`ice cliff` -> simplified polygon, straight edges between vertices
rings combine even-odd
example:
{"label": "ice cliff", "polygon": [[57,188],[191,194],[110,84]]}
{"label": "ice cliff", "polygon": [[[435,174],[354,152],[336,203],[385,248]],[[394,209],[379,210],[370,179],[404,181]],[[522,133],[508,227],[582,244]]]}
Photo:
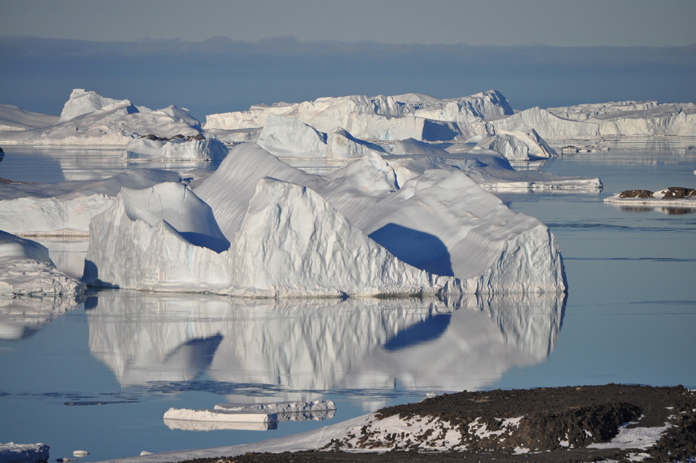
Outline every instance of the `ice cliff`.
{"label": "ice cliff", "polygon": [[696,105],[692,103],[674,104],[658,104],[654,102],[640,102],[629,101],[622,102],[543,109],[537,107],[522,111],[511,116],[489,122],[497,130],[512,130],[521,126],[533,127],[544,139],[576,139],[591,140],[606,137],[643,137],[666,136],[696,136]]}

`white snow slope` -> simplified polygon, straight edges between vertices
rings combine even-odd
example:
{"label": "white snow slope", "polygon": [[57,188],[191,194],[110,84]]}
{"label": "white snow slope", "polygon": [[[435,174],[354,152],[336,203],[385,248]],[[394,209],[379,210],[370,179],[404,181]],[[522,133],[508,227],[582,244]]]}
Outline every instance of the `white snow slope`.
{"label": "white snow slope", "polygon": [[164,182],[182,182],[181,176],[174,172],[152,169],[136,169],[102,180],[78,181],[63,182],[58,184],[36,183],[0,183],[0,230],[25,236],[88,236],[89,224],[92,217],[106,210],[114,202],[114,198],[123,187],[132,188],[146,188]]}
{"label": "white snow slope", "polygon": [[128,100],[117,100],[103,97],[93,92],[87,92],[81,89],[75,89],[66,103],[59,121],[48,126],[33,128],[21,131],[10,131],[0,132],[0,144],[43,145],[53,145],[126,146],[130,140],[142,135],[153,134],[157,136],[170,138],[177,134],[188,135],[197,135],[200,130],[200,124],[186,109],[173,106],[157,110],[134,105]]}
{"label": "white snow slope", "polygon": [[[216,220],[232,247],[222,252],[194,245],[181,234],[186,231],[164,221],[149,223],[133,214],[124,191],[107,211],[91,220],[88,259],[91,270],[88,281],[134,289],[208,291],[252,297],[402,294],[450,292],[511,292],[564,291],[565,283],[560,254],[556,240],[545,226],[533,218],[512,212],[459,171],[430,170],[398,187],[394,170],[377,154],[361,158],[326,177],[311,176],[291,167],[254,144],[243,144],[234,148],[217,171],[196,189],[196,194],[211,207]],[[154,216],[158,206],[150,203]]]}
{"label": "white snow slope", "polygon": [[30,112],[13,105],[0,104],[0,132],[5,131],[22,131],[49,126],[58,122],[59,117],[38,113]]}

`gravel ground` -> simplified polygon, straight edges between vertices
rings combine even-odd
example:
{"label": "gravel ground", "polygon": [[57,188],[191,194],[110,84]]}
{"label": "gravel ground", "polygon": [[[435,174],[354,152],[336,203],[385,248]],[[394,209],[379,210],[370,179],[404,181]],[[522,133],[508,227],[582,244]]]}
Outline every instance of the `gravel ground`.
{"label": "gravel ground", "polygon": [[[586,447],[592,443],[609,441],[617,434],[619,426],[630,421],[639,423],[626,427],[661,427],[667,422],[672,425],[652,447],[641,452],[650,455],[642,461],[670,462],[681,461],[696,457],[696,395],[681,386],[660,388],[609,384],[605,386],[594,386],[465,392],[437,396],[418,403],[384,408],[376,413],[381,419],[399,414],[401,418],[436,417],[447,421],[465,431],[471,422],[486,423],[489,430],[501,429],[500,424],[503,418],[525,417],[514,431],[494,439],[473,437],[470,433],[462,432],[462,441],[467,447],[466,451],[423,453],[415,450],[416,444],[409,441],[399,443],[399,450],[380,453],[360,453],[346,452],[343,442],[334,442],[323,451],[310,451],[274,454],[268,453],[250,453],[237,457],[191,460],[185,463],[246,462],[439,462],[461,461],[494,462],[579,462],[609,460],[624,462],[640,451],[613,449],[590,449]],[[530,453],[515,456],[513,450],[516,446],[531,449]],[[363,440],[369,443],[374,436],[367,429]]]}

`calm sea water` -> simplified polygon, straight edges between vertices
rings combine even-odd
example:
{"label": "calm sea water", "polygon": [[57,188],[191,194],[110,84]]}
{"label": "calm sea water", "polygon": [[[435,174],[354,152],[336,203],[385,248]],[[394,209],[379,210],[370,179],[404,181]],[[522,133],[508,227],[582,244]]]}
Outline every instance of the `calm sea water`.
{"label": "calm sea water", "polygon": [[[137,455],[144,449],[151,452],[242,443],[299,432],[359,415],[384,406],[421,400],[429,393],[464,390],[617,383],[696,386],[696,214],[687,211],[627,210],[602,203],[603,197],[627,189],[658,189],[669,186],[696,187],[696,157],[670,144],[621,144],[609,152],[570,155],[544,164],[540,169],[562,175],[600,176],[606,189],[600,194],[531,193],[498,195],[513,210],[535,216],[551,227],[562,248],[569,287],[568,297],[519,298],[473,298],[447,303],[435,300],[368,300],[280,302],[252,302],[205,295],[168,295],[122,291],[93,291],[71,312],[27,319],[0,316],[0,442],[43,442],[51,445],[51,460],[84,448],[92,453],[83,462]],[[161,419],[167,408],[212,408],[216,403],[330,398],[338,404],[335,416],[327,421],[281,422],[274,430],[181,430]],[[129,168],[118,152],[10,149],[0,164],[0,177],[26,181],[57,181],[107,177]],[[58,264],[77,272],[85,242],[46,242]],[[207,166],[174,164],[156,166],[183,171]]]}

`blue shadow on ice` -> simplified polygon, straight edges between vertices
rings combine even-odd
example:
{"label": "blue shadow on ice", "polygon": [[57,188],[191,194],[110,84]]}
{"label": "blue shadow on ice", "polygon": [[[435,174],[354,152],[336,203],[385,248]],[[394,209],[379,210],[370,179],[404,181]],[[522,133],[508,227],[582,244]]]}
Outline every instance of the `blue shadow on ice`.
{"label": "blue shadow on ice", "polygon": [[436,340],[444,334],[450,324],[451,318],[451,314],[441,314],[430,317],[407,328],[399,332],[385,343],[384,349],[388,351],[394,351]]}
{"label": "blue shadow on ice", "polygon": [[378,243],[404,262],[415,267],[438,275],[449,276],[454,276],[449,252],[444,243],[436,236],[396,224],[390,223],[370,234],[369,237]]}

